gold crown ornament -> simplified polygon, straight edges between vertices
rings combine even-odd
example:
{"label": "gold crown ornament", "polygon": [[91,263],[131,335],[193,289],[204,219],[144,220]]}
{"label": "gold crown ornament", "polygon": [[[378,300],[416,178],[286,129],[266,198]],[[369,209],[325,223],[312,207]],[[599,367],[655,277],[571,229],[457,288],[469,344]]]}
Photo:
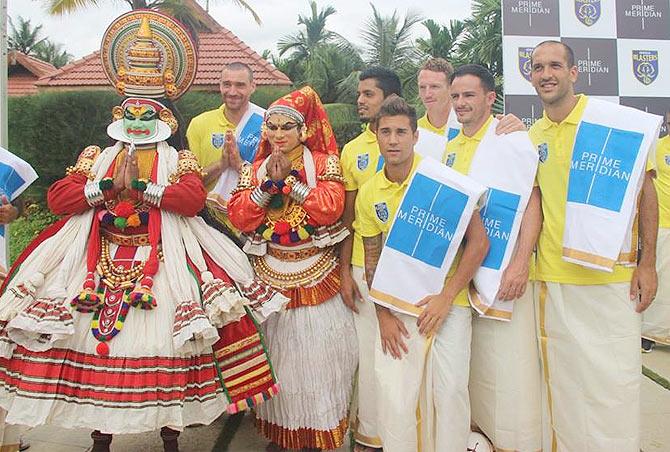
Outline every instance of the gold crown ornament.
{"label": "gold crown ornament", "polygon": [[171,17],[153,10],[137,10],[126,13],[115,20],[106,30],[101,45],[101,58],[104,71],[108,79],[121,95],[131,97],[140,97],[157,99],[166,97],[174,101],[187,91],[195,78],[197,65],[197,55],[195,43],[185,28]]}

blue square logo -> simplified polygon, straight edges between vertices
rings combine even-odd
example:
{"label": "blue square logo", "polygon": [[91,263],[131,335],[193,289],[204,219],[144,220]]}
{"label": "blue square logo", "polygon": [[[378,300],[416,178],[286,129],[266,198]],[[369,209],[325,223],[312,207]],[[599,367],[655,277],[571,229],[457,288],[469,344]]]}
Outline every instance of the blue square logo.
{"label": "blue square logo", "polygon": [[509,241],[512,228],[519,204],[520,200],[520,195],[491,188],[488,192],[487,201],[484,207],[481,211],[481,215],[490,243],[490,249],[482,264],[483,267],[498,270],[501,268],[502,263]]}
{"label": "blue square logo", "polygon": [[417,174],[408,188],[386,242],[389,247],[436,268],[441,267],[463,213],[468,200],[467,195],[446,185],[440,183],[421,174]]}
{"label": "blue square logo", "polygon": [[621,209],[626,190],[630,181],[631,175],[643,138],[643,134],[635,132],[622,130],[586,122],[582,122],[577,133],[573,150],[569,180],[567,201],[589,205],[617,212]]}

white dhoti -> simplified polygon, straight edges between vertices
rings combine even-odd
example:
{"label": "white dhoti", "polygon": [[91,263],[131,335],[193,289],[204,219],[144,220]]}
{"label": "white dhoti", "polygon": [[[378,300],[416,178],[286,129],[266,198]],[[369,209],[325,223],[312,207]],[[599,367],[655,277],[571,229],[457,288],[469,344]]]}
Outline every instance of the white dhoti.
{"label": "white dhoti", "polygon": [[472,415],[472,420],[488,437],[499,452],[515,451],[532,452],[542,450],[541,381],[541,372],[537,338],[533,297],[533,282],[529,282],[525,294],[519,299],[514,301],[514,318],[509,322],[477,317],[473,321],[473,326],[469,386]]}
{"label": "white dhoti", "polygon": [[354,314],[354,319],[358,341],[359,361],[357,384],[358,409],[353,428],[355,442],[372,447],[381,447],[382,444],[377,432],[377,419],[374,358],[375,354],[375,341],[379,340],[378,322],[374,303],[368,299],[368,290],[363,267],[353,266],[352,271],[353,278],[360,291],[362,300],[356,303],[358,314]]}
{"label": "white dhoti", "polygon": [[647,310],[643,313],[642,328],[642,337],[670,346],[670,229],[666,228],[660,228],[658,232],[657,249],[657,257],[658,289],[655,300]]}
{"label": "white dhoti", "polygon": [[543,381],[543,451],[572,452],[640,452],[640,401],[641,367],[640,346],[641,316],[635,312],[635,304],[629,298],[629,283],[582,286],[553,283],[540,283],[537,298],[538,333],[542,359]]}
{"label": "white dhoti", "polygon": [[395,313],[404,323],[410,335],[406,341],[410,352],[399,361],[383,353],[379,336],[375,341],[375,369],[377,396],[378,430],[385,452],[462,452],[466,450],[470,426],[470,408],[468,392],[468,373],[470,357],[470,344],[472,329],[470,308],[454,306],[441,328],[431,341],[420,335],[416,326],[417,318],[407,315]]}

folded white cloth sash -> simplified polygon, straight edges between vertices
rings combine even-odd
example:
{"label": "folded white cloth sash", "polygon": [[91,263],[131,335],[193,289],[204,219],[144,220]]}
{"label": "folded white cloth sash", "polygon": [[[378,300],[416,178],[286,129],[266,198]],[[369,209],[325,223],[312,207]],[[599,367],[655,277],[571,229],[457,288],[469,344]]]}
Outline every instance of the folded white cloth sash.
{"label": "folded white cloth sash", "polygon": [[[236,129],[236,139],[241,158],[248,162],[253,162],[255,155],[261,136],[261,128],[264,116],[265,110],[255,104],[250,103],[246,113],[241,119]],[[222,172],[217,183],[212,191],[208,194],[208,200],[211,206],[224,210],[231,195],[231,191],[237,186],[239,175],[237,171],[228,168]],[[226,135],[222,133],[219,138],[223,144]]]}
{"label": "folded white cloth sash", "polygon": [[655,145],[663,118],[646,112],[596,99],[590,97],[575,136],[572,155],[567,198],[565,226],[563,238],[563,260],[591,268],[612,273],[621,251],[631,253],[636,246],[631,247],[633,240],[630,232],[635,218],[637,200],[642,184],[648,156]]}
{"label": "folded white cloth sash", "polygon": [[455,257],[476,206],[486,188],[477,182],[429,158],[425,158],[419,165],[410,182],[396,214],[382,251],[370,292],[371,299],[375,302],[403,313],[418,316],[422,309],[414,306],[426,296],[440,292],[443,287],[446,276]]}
{"label": "folded white cloth sash", "polygon": [[441,135],[427,129],[419,127],[419,137],[415,147],[415,151],[424,157],[429,157],[441,161],[448,142],[457,136],[461,129],[461,125],[457,120],[456,115],[452,108],[445,129],[445,133]]}
{"label": "folded white cloth sash", "polygon": [[514,303],[495,299],[503,274],[513,255],[522,220],[533,186],[538,163],[538,154],[526,132],[516,132],[504,135],[496,135],[495,131],[498,121],[493,119],[475,153],[468,174],[471,178],[488,187],[486,203],[480,212],[490,243],[490,248],[488,253],[473,279],[474,286],[469,293],[470,303],[481,316],[511,321]]}

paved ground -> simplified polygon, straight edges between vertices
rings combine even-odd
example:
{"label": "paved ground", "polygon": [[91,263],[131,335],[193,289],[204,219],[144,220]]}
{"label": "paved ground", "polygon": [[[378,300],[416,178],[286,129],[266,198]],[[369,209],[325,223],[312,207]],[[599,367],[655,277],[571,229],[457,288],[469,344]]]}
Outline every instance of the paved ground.
{"label": "paved ground", "polygon": [[[670,452],[670,429],[667,424],[670,419],[670,347],[657,347],[652,353],[643,355],[645,375],[642,388],[642,451],[647,452]],[[220,452],[224,451],[239,452],[255,452],[264,450],[265,443],[256,433],[253,427],[253,418],[251,414],[230,417],[224,416],[211,425],[188,429],[180,436],[180,448],[182,452]],[[84,452],[90,449],[91,443],[89,430],[64,430],[51,427],[40,427],[32,430],[25,435],[32,445],[30,452]],[[162,452],[162,444],[158,432],[151,434],[129,435],[116,435],[112,444],[112,450],[116,452]],[[350,450],[346,445],[339,452]]]}

